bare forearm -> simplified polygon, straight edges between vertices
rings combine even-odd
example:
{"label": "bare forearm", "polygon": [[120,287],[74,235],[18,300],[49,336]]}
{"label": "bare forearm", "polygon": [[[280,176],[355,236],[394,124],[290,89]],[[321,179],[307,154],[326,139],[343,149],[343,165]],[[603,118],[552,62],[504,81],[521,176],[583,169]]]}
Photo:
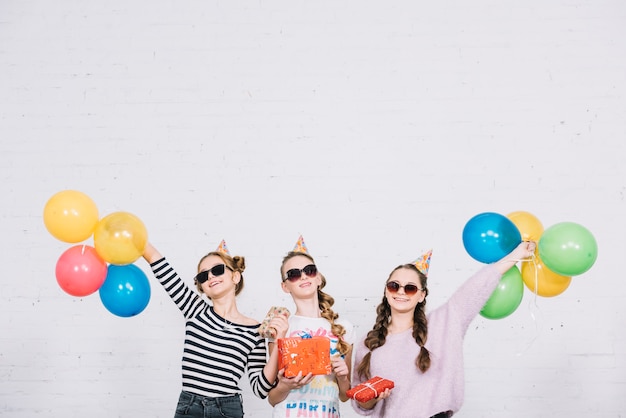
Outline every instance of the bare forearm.
{"label": "bare forearm", "polygon": [[268,401],[272,407],[286,399],[290,391],[290,389],[283,387],[280,383],[270,391],[268,395]]}
{"label": "bare forearm", "polygon": [[159,252],[152,244],[148,242],[145,247],[142,255],[145,260],[150,264],[155,262],[164,257],[159,253]]}
{"label": "bare forearm", "polygon": [[349,398],[346,393],[350,388],[350,379],[346,376],[341,376],[337,377],[337,382],[339,390],[339,398],[342,402],[346,402]]}

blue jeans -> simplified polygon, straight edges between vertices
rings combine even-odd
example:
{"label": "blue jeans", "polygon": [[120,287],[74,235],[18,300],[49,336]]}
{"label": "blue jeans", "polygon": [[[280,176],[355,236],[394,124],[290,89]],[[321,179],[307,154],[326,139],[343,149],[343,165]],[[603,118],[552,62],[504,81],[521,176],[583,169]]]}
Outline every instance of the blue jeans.
{"label": "blue jeans", "polygon": [[179,398],[174,418],[243,418],[244,414],[241,394],[222,397],[206,397],[188,392],[182,391]]}

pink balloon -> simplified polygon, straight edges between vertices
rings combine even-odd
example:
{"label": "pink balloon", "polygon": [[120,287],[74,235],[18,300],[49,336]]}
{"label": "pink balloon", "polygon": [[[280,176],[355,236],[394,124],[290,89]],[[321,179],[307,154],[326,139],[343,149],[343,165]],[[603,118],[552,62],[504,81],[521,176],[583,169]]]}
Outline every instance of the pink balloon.
{"label": "pink balloon", "polygon": [[94,247],[83,245],[76,245],[65,251],[58,259],[55,272],[58,284],[65,292],[71,295],[80,297],[89,295],[95,292],[102,286],[107,274],[107,263],[99,256]]}

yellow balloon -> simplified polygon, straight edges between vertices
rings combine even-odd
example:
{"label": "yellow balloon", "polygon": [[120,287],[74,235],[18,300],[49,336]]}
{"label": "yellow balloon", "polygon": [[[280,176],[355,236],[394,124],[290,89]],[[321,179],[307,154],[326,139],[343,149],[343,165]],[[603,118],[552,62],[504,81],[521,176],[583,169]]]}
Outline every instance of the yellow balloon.
{"label": "yellow balloon", "polygon": [[94,245],[97,252],[103,259],[111,264],[118,265],[125,265],[130,264],[137,260],[142,254],[145,248],[147,241],[147,231],[143,223],[139,218],[132,214],[127,212],[114,212],[101,219],[97,224],[94,231]]}
{"label": "yellow balloon", "polygon": [[522,262],[521,267],[522,278],[526,286],[534,293],[543,297],[551,297],[556,296],[564,292],[570,285],[572,278],[569,276],[563,276],[556,273],[547,268],[539,256],[535,253],[535,260]]}
{"label": "yellow balloon", "polygon": [[93,200],[83,193],[73,190],[64,190],[53,195],[47,202],[44,208],[43,215],[43,221],[48,231],[56,238],[62,241],[70,243],[76,243],[84,241],[91,236],[98,221],[99,216],[97,207]]}
{"label": "yellow balloon", "polygon": [[507,218],[513,222],[518,229],[521,235],[522,241],[531,241],[538,242],[544,230],[543,226],[539,219],[531,213],[523,211],[516,211],[507,215]]}

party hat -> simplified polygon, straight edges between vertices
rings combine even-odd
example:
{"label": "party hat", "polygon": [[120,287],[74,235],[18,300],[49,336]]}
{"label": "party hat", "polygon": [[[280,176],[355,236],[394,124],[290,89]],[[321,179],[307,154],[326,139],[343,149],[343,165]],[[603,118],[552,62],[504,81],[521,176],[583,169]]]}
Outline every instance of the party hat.
{"label": "party hat", "polygon": [[224,254],[229,256],[231,255],[226,244],[225,240],[222,240],[216,250],[216,251]]}
{"label": "party hat", "polygon": [[305,243],[303,238],[301,234],[295,246],[294,247],[293,252],[298,252],[308,254],[308,250]]}
{"label": "party hat", "polygon": [[432,249],[423,254],[423,255],[413,262],[414,265],[415,263],[416,268],[426,276],[428,276],[428,274],[432,253]]}

